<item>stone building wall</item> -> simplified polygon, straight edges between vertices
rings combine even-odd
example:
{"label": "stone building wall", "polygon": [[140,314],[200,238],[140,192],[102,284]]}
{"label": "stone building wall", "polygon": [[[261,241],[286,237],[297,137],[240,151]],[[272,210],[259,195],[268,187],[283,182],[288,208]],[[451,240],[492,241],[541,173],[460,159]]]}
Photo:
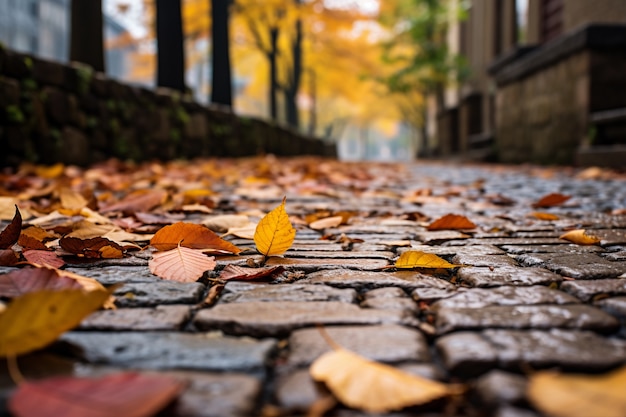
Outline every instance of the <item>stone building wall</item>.
{"label": "stone building wall", "polygon": [[280,155],[311,154],[332,156],[336,154],[335,145],[297,133],[262,120],[237,116],[228,110],[215,107],[206,107],[188,100],[171,90],[152,90],[126,85],[94,72],[88,67],[77,64],[65,65],[0,48],[0,166],[14,165],[26,161],[48,164],[59,162],[70,164],[85,165],[112,157],[137,160],[188,158],[207,156],[224,156],[235,157],[269,153]]}

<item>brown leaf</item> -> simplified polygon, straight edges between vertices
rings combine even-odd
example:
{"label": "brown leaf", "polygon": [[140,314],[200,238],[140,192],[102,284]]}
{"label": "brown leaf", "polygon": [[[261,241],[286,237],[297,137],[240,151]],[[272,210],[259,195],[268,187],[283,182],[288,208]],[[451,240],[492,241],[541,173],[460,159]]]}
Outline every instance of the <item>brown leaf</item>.
{"label": "brown leaf", "polygon": [[220,273],[220,279],[225,280],[251,280],[259,278],[270,277],[273,275],[281,273],[285,269],[281,266],[276,266],[256,268],[246,268],[230,264],[226,266]]}
{"label": "brown leaf", "polygon": [[544,196],[536,202],[532,204],[532,207],[537,208],[544,208],[556,206],[560,205],[565,202],[571,198],[571,196],[564,195],[559,193],[551,193]]}
{"label": "brown leaf", "polygon": [[132,372],[124,372],[97,378],[55,377],[21,384],[9,401],[9,410],[17,417],[59,417],[152,417],[176,398],[184,390],[185,384],[176,379],[160,375],[144,375]]}
{"label": "brown leaf", "polygon": [[448,230],[471,229],[478,227],[466,217],[464,216],[452,214],[448,214],[436,220],[427,227],[427,230],[431,231],[438,230]]}
{"label": "brown leaf", "polygon": [[116,243],[108,239],[102,237],[98,237],[89,239],[82,239],[71,237],[64,237],[59,240],[60,246],[66,251],[79,256],[83,256],[89,258],[123,258],[123,248]]}
{"label": "brown leaf", "polygon": [[105,207],[100,210],[101,213],[118,212],[131,213],[148,211],[162,204],[166,200],[168,195],[166,191],[156,189],[158,190],[140,190],[130,194],[120,201]]}
{"label": "brown leaf", "polygon": [[152,258],[149,262],[149,269],[153,274],[165,279],[182,282],[194,282],[202,276],[207,271],[213,270],[216,266],[215,257],[207,257],[202,251],[180,246],[176,248],[168,251],[154,253]]}
{"label": "brown leaf", "polygon": [[12,266],[16,265],[19,261],[19,257],[17,253],[11,249],[0,249],[0,266]]}
{"label": "brown leaf", "polygon": [[78,192],[68,188],[64,188],[59,191],[59,197],[61,205],[64,209],[79,210],[87,206],[88,202],[82,194]]}
{"label": "brown leaf", "polygon": [[21,234],[17,242],[22,248],[26,250],[31,249],[44,250],[50,250],[44,243],[30,236],[23,234]]}
{"label": "brown leaf", "polygon": [[42,290],[79,289],[83,287],[77,281],[67,277],[59,276],[55,270],[43,268],[25,268],[12,271],[6,274],[0,275],[0,297],[14,298],[27,293]]}
{"label": "brown leaf", "polygon": [[206,227],[198,224],[178,222],[172,225],[166,226],[161,229],[154,235],[150,241],[150,245],[160,251],[172,250],[180,245],[192,249],[209,249],[236,254],[240,253],[241,249],[229,242],[220,238],[220,237]]}
{"label": "brown leaf", "polygon": [[53,268],[60,268],[65,265],[65,261],[59,257],[57,255],[55,252],[44,250],[28,250],[23,253],[24,258],[31,264],[35,266],[49,266]]}
{"label": "brown leaf", "polygon": [[15,214],[11,222],[0,234],[0,249],[7,249],[14,245],[18,240],[21,232],[22,224],[22,218],[19,210],[17,206],[15,206]]}

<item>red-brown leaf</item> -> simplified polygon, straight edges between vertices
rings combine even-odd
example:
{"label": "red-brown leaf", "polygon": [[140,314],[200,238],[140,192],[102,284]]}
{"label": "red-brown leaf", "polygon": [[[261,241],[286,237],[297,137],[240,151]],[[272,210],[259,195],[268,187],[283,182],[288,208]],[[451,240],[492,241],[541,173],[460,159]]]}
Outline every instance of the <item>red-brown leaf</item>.
{"label": "red-brown leaf", "polygon": [[49,266],[55,268],[60,268],[65,265],[65,261],[58,256],[55,252],[44,250],[28,250],[23,253],[24,258],[31,264],[38,266]]}
{"label": "red-brown leaf", "polygon": [[0,297],[13,298],[31,292],[42,290],[51,290],[78,289],[82,288],[81,284],[75,280],[70,278],[61,276],[54,270],[43,268],[25,268],[12,271],[0,276]]}
{"label": "red-brown leaf", "polygon": [[431,231],[438,230],[450,230],[467,229],[471,229],[476,228],[476,225],[464,216],[452,214],[448,214],[436,220],[427,227],[427,230]]}
{"label": "red-brown leaf", "polygon": [[18,254],[11,249],[0,249],[0,266],[13,266],[17,264],[19,260],[19,258]]}
{"label": "red-brown leaf", "polygon": [[571,198],[571,196],[564,195],[559,193],[552,193],[544,196],[539,200],[532,205],[535,208],[543,208],[556,206],[560,205],[565,202]]}
{"label": "red-brown leaf", "polygon": [[33,382],[22,383],[9,401],[9,410],[17,417],[149,417],[156,414],[176,398],[184,388],[185,384],[178,380],[160,375],[146,375],[130,372],[125,372],[97,378],[55,377]]}
{"label": "red-brown leaf", "polygon": [[231,243],[223,239],[206,227],[198,224],[178,222],[172,225],[166,226],[159,230],[153,237],[150,242],[151,246],[160,251],[165,251],[175,249],[178,245],[193,249],[209,249],[236,254],[242,251]]}
{"label": "red-brown leaf", "polygon": [[99,237],[88,239],[83,239],[71,237],[64,237],[58,241],[60,245],[65,251],[81,256],[84,256],[88,258],[123,258],[123,248],[118,244],[106,238]]}
{"label": "red-brown leaf", "polygon": [[22,224],[22,218],[19,210],[17,206],[15,206],[15,214],[11,222],[0,234],[0,249],[7,249],[14,245],[18,240],[21,232]]}
{"label": "red-brown leaf", "polygon": [[257,268],[246,268],[234,265],[228,265],[220,272],[220,279],[225,280],[251,280],[259,278],[269,277],[276,274],[281,273],[285,269],[281,266],[276,266]]}

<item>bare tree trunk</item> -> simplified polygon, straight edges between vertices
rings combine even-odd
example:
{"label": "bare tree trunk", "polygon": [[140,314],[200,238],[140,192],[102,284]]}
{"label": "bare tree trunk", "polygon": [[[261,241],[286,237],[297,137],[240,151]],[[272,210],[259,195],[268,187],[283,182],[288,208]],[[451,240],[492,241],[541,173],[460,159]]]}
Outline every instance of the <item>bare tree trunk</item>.
{"label": "bare tree trunk", "polygon": [[232,89],[229,34],[229,9],[230,0],[211,0],[212,8],[211,12],[212,24],[212,77],[211,102],[232,107]]}
{"label": "bare tree trunk", "polygon": [[[184,42],[181,11],[181,0],[156,0],[156,27],[157,49],[157,85],[174,89],[184,93],[185,90],[185,67]],[[90,2],[83,0],[79,0],[83,2]]]}
{"label": "bare tree trunk", "polygon": [[[288,125],[296,129],[299,129],[299,117],[297,105],[297,97],[301,82],[302,68],[302,43],[303,37],[302,22],[300,18],[298,18],[295,23],[295,36],[292,45],[293,64],[290,82],[285,91],[286,120]],[[296,4],[300,5],[300,0],[296,0]]]}
{"label": "bare tree trunk", "polygon": [[103,23],[102,0],[71,0],[71,7],[70,53],[70,61],[75,61],[87,64],[97,71],[104,72],[105,68],[103,37]]}
{"label": "bare tree trunk", "polygon": [[269,94],[270,114],[271,120],[277,121],[278,114],[277,93],[279,89],[277,61],[279,29],[273,26],[270,30],[270,49],[267,54],[270,68],[269,77]]}

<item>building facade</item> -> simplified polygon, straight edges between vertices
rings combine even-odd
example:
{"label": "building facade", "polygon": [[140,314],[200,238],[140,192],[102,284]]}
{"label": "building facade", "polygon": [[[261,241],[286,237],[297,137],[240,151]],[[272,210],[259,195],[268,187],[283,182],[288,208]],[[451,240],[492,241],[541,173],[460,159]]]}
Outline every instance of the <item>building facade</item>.
{"label": "building facade", "polygon": [[467,159],[491,158],[506,162],[565,163],[625,165],[626,158],[612,157],[613,161],[607,160],[606,155],[615,155],[626,143],[626,2],[622,0],[473,0],[469,4],[466,20],[451,22],[448,41],[451,50],[466,57],[472,75],[467,81],[447,91],[444,109],[431,109],[431,133],[438,152],[444,156],[457,155]]}

